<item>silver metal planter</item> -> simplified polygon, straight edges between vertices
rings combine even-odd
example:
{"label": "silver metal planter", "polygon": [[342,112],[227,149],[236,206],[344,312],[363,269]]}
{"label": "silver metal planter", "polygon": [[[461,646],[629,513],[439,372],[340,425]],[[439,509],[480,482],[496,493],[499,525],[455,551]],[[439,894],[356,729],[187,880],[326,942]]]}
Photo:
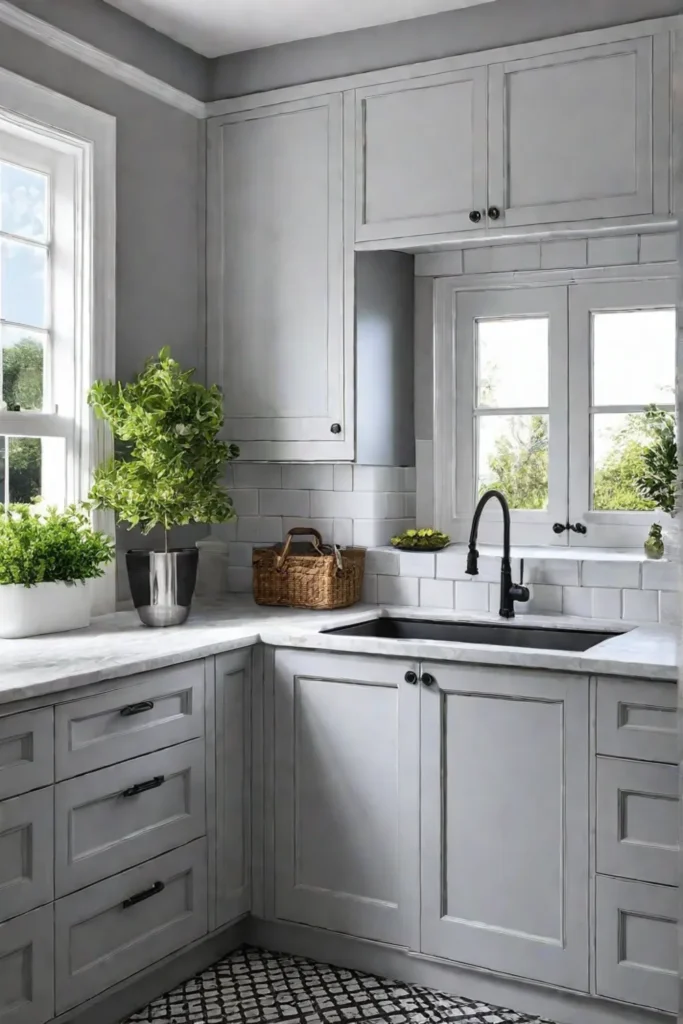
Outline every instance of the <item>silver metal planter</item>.
{"label": "silver metal planter", "polygon": [[126,553],[126,561],[132,599],[141,620],[146,626],[163,627],[184,624],[189,614],[197,577],[198,552],[196,548],[185,548],[162,552],[150,551],[139,549],[131,550]]}

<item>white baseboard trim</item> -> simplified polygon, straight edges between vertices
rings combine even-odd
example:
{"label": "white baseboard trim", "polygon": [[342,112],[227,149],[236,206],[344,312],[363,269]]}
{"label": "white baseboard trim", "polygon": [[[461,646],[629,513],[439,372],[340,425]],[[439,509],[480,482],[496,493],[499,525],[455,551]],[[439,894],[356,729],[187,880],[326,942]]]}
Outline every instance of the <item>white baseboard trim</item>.
{"label": "white baseboard trim", "polygon": [[480,970],[460,966],[395,947],[306,926],[249,918],[246,923],[246,938],[249,944],[274,951],[304,956],[343,967],[364,971],[408,983],[415,984],[549,1019],[560,1024],[672,1024],[674,1017],[654,1011],[650,1012],[623,1004],[562,991],[539,984],[535,985]]}
{"label": "white baseboard trim", "polygon": [[133,66],[62,30],[37,17],[17,8],[7,0],[0,0],[0,22],[20,31],[36,40],[140,91],[144,92],[165,103],[200,119],[208,116],[206,103]]}

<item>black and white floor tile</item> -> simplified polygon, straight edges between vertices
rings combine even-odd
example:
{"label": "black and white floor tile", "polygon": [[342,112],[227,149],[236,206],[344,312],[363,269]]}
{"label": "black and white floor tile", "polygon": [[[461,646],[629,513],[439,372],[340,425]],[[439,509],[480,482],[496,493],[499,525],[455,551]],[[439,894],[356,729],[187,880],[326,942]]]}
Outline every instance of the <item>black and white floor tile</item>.
{"label": "black and white floor tile", "polygon": [[154,1002],[130,1018],[127,1024],[287,1024],[543,1024],[538,1018],[412,985],[408,985],[286,954],[276,954],[252,948],[243,948],[233,953],[209,969]]}

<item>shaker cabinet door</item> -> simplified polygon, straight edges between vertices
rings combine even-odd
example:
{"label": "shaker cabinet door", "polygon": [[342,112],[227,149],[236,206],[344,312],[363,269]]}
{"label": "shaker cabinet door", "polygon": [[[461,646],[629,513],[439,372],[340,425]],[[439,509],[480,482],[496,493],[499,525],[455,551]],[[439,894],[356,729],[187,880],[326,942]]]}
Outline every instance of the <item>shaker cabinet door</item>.
{"label": "shaker cabinet door", "polygon": [[[358,166],[356,202],[356,241],[362,241],[448,232],[481,232],[486,222],[486,104],[487,70],[485,66],[361,89],[356,92],[356,147]],[[469,217],[474,210],[481,218],[476,224]]]}
{"label": "shaker cabinet door", "polygon": [[[511,227],[668,213],[668,120],[657,121],[658,145],[654,146],[653,59],[653,37],[648,37],[572,50],[493,65],[490,69],[489,132],[489,202],[502,210],[501,226]],[[655,195],[666,208],[655,210]]]}
{"label": "shaker cabinet door", "polygon": [[584,992],[589,988],[588,875],[589,682],[583,677],[539,671],[424,663],[423,668],[434,681],[422,689],[421,790],[422,953]]}
{"label": "shaker cabinet door", "polygon": [[345,323],[344,266],[342,95],[334,94],[213,118],[209,123],[209,180],[208,259],[210,378],[222,386],[225,400],[225,437],[239,444],[243,458],[308,460],[353,458],[353,323]]}

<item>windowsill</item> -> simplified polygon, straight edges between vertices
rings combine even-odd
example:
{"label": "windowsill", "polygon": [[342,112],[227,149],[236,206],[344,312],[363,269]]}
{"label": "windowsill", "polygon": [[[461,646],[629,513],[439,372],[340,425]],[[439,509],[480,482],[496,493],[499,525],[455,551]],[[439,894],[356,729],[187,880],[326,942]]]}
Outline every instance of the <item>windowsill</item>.
{"label": "windowsill", "polygon": [[[519,546],[511,545],[511,556],[520,559],[537,560],[596,561],[640,563],[651,561],[668,562],[666,555],[660,560],[650,560],[642,549],[628,549],[581,547]],[[390,545],[370,548],[371,551],[381,551],[420,555],[428,555],[448,553],[456,555],[461,554],[466,557],[468,546],[462,543],[453,543],[437,552],[419,551],[402,551]],[[477,544],[477,549],[481,557],[502,557],[503,551],[502,545]]]}

